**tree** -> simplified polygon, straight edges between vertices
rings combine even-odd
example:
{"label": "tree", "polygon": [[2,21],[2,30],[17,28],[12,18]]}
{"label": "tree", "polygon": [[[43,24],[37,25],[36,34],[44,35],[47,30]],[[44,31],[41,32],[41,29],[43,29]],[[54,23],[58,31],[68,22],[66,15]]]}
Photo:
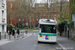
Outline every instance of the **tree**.
{"label": "tree", "polygon": [[[34,1],[32,3],[32,0],[15,0],[13,5],[12,8],[13,10],[12,15],[14,16],[14,20],[16,20],[18,17],[18,19],[22,19],[22,21],[25,17],[27,23],[27,20],[30,15],[30,13],[32,10],[33,3]],[[24,22],[21,21],[20,23],[22,24]],[[10,11],[8,11],[8,14],[10,14]],[[15,22],[18,23],[19,26],[19,22]]]}
{"label": "tree", "polygon": [[65,0],[62,0],[62,10],[58,13],[60,14],[58,18],[58,24],[64,21],[69,21],[69,16],[68,18],[69,12],[69,2]]}

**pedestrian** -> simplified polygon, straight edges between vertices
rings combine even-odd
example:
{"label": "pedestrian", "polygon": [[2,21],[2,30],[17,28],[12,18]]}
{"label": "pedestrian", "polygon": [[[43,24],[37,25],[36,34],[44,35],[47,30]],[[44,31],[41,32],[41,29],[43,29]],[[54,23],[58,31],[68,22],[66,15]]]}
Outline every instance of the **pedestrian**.
{"label": "pedestrian", "polygon": [[8,36],[9,34],[9,29],[8,31]]}
{"label": "pedestrian", "polygon": [[8,30],[8,35],[11,35],[11,31]]}
{"label": "pedestrian", "polygon": [[9,35],[11,35],[11,31],[9,31]]}
{"label": "pedestrian", "polygon": [[26,29],[25,33],[27,34],[28,32]]}
{"label": "pedestrian", "polygon": [[13,27],[12,33],[13,37],[15,35],[15,31]]}
{"label": "pedestrian", "polygon": [[18,37],[20,33],[19,29],[18,28],[17,31]]}
{"label": "pedestrian", "polygon": [[18,28],[17,31],[18,36],[20,32]]}

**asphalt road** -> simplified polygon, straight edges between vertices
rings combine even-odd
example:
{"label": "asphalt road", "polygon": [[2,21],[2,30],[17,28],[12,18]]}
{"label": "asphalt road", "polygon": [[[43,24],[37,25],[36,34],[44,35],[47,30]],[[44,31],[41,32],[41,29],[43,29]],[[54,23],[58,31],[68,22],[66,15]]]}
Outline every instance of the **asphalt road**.
{"label": "asphalt road", "polygon": [[0,50],[60,50],[55,48],[60,48],[58,45],[58,44],[45,43],[37,43],[37,40],[38,36],[37,35],[34,35],[34,32],[36,34],[38,32],[36,31],[32,32],[34,31],[29,32],[33,34],[27,35],[25,38],[22,38],[18,40],[16,40],[7,44],[0,46]]}

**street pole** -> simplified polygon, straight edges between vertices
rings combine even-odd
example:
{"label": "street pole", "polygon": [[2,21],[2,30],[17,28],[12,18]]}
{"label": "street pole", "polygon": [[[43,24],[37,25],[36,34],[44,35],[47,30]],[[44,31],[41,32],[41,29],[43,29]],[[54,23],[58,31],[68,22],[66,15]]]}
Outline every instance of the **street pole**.
{"label": "street pole", "polygon": [[34,8],[34,15],[33,19],[34,27],[35,29],[35,6]]}
{"label": "street pole", "polygon": [[11,1],[11,25],[12,23],[12,0]]}
{"label": "street pole", "polygon": [[69,21],[67,22],[68,26],[68,40],[69,38],[69,26],[70,22]]}
{"label": "street pole", "polygon": [[30,30],[31,28],[31,15],[30,17]]}
{"label": "street pole", "polygon": [[60,12],[62,12],[62,0],[60,0]]}
{"label": "street pole", "polygon": [[0,33],[0,41],[1,39],[1,31]]}
{"label": "street pole", "polygon": [[[62,0],[60,0],[60,16],[62,19],[62,13],[61,15],[62,9]],[[60,33],[60,36],[62,36],[62,33]]]}

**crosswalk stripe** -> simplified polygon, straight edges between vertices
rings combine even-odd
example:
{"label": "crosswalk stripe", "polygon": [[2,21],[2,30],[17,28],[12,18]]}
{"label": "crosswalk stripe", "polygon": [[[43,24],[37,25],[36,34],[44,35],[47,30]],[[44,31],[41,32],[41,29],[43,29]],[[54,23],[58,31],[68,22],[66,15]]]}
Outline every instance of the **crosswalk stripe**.
{"label": "crosswalk stripe", "polygon": [[37,36],[39,34],[37,33],[28,33],[27,36],[32,35]]}
{"label": "crosswalk stripe", "polygon": [[33,34],[36,35],[36,33]]}

